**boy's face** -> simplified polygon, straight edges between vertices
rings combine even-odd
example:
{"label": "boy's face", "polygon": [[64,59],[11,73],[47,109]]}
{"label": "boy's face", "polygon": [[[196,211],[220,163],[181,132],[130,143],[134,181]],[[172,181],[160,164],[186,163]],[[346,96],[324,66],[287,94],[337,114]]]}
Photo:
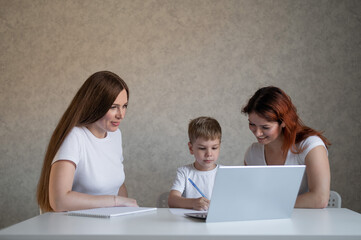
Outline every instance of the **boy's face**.
{"label": "boy's face", "polygon": [[194,164],[196,169],[202,171],[208,171],[214,169],[216,166],[216,162],[218,158],[220,150],[220,139],[208,140],[203,139],[205,138],[197,138],[195,142],[191,143],[190,141],[188,144],[190,152],[195,158],[195,164]]}

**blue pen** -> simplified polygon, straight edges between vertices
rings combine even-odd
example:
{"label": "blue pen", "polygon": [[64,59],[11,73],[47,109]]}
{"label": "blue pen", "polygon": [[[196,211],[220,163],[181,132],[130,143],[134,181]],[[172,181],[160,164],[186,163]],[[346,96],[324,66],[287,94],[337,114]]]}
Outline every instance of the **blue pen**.
{"label": "blue pen", "polygon": [[197,186],[189,177],[188,179],[190,182],[196,189],[205,199],[206,197]]}

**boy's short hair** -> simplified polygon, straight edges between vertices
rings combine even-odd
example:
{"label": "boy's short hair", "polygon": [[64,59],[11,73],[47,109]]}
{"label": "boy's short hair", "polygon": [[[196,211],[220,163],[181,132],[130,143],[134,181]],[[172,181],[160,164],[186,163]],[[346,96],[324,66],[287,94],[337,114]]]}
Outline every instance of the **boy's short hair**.
{"label": "boy's short hair", "polygon": [[222,132],[221,127],[217,120],[210,117],[199,117],[190,121],[189,125],[188,126],[188,132],[189,140],[191,143],[195,142],[197,138],[203,138],[207,140],[212,140],[219,139],[221,142]]}

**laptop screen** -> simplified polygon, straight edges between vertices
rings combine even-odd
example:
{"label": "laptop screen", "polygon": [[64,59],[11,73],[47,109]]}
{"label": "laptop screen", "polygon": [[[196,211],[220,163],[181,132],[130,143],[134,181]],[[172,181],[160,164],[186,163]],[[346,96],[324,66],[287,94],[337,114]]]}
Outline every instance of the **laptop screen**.
{"label": "laptop screen", "polygon": [[305,165],[287,165],[285,166],[220,166],[217,172],[216,176],[210,205],[206,222],[233,221],[267,219],[290,218],[293,210],[305,169]]}

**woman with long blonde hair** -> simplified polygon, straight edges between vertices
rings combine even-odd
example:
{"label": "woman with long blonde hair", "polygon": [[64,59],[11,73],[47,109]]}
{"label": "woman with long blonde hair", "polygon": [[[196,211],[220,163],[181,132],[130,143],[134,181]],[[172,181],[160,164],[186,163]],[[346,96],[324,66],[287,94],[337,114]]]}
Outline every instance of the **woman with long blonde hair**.
{"label": "woman with long blonde hair", "polygon": [[136,200],[128,198],[127,190],[124,182],[125,178],[123,163],[122,138],[121,133],[118,127],[125,114],[128,105],[129,95],[129,89],[125,82],[117,75],[108,71],[95,72],[88,78],[78,91],[60,120],[51,137],[44,159],[41,175],[38,183],[37,196],[38,203],[42,212],[53,211],[68,211],[100,207],[123,206],[137,206]]}

